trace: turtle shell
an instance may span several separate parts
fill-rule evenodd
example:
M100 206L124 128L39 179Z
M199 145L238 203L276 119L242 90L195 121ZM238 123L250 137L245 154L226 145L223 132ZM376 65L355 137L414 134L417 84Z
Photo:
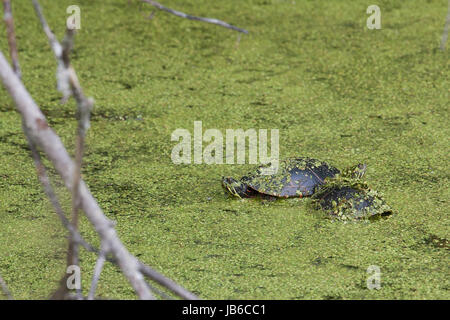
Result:
M340 173L338 169L322 161L310 158L294 158L281 161L278 165L278 169L276 173L271 175L264 175L262 169L268 166L261 166L255 172L243 177L241 181L245 183L251 188L263 194L278 197L304 197L311 196L315 191L316 187L323 184L326 178L332 178Z
M368 218L381 217L385 217L392 214L392 210L375 190L365 189L349 186L334 186L332 187L326 187L326 190L315 195L315 200L319 207L324 210L332 216L340 220L358 220Z

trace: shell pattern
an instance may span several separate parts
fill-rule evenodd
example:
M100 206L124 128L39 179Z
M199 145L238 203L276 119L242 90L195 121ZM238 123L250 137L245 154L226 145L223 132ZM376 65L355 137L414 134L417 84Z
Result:
M260 193L277 197L304 197L311 196L315 191L317 187L323 184L326 178L332 178L340 173L338 169L331 166L325 162L309 158L298 158L294 159L288 159L279 163L278 173L271 175L263 175L260 168L255 172L243 177L241 181Z

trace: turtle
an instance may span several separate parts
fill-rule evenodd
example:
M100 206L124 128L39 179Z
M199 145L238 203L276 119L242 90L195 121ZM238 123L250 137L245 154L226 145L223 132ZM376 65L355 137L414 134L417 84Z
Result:
M249 198L259 196L272 198L309 197L314 194L318 187L324 184L326 179L333 179L340 176L356 179L360 179L365 173L367 165L361 163L343 170L342 172L336 168L323 161L306 157L301 157L297 158L289 158L279 162L277 172L273 174L267 174L265 170L271 163L257 167L254 171L249 173L238 180L231 177L222 177L222 185L230 194L239 198Z
M364 183L360 181L351 180L344 178L338 178L320 187L316 193L312 196L314 208L324 210L329 216L338 220L365 220L363 219L376 220L379 218L387 218L393 214L393 210L385 201L380 193L371 189Z

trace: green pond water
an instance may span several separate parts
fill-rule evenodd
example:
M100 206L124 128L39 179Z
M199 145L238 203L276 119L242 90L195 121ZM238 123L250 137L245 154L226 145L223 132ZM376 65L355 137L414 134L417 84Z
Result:
M166 6L196 15L217 18L249 30L248 36L207 23L186 20L158 11L152 19L146 19L154 9L137 1L41 0L49 24L61 40L64 33L67 5L78 4L81 9L81 29L77 35L72 60L84 89L96 102L84 160L83 177L107 216L117 222L116 230L127 248L140 259L205 299L449 299L449 126L449 50L438 50L447 11L447 1L376 1L381 10L382 30L369 30L366 26L368 1L207 0L163 1ZM366 178L371 187L381 192L396 214L389 219L370 223L345 223L332 221L311 208L309 199L268 201L231 199L225 195L220 183L222 176L240 177L253 167L248 164L173 164L171 133L180 127L194 133L194 121L202 121L203 131L216 128L225 135L226 129L279 129L279 157L308 156L323 160L341 168L360 162L368 163ZM44 299L54 290L65 271L66 233L40 188L22 129L20 116L2 86L0 90L0 272L16 299ZM29 1L14 1L13 8L24 84L47 117L49 123L73 155L76 126L74 101L61 106L59 93L55 89L55 60ZM132 288L117 268L106 264L97 292L102 297L135 298ZM82 283L87 294L96 256L82 249ZM381 289L369 290L366 284L369 266L380 267ZM53 182L66 211L70 213L70 197L52 169ZM83 217L80 232L96 246L100 243L88 220ZM4 24L0 25L0 50L8 55Z

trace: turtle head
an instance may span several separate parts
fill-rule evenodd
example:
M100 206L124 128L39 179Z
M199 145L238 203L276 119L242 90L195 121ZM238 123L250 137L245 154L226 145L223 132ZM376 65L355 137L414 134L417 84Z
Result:
M244 198L249 196L248 193L248 185L240 181L235 180L234 178L228 177L222 177L222 185L224 189L230 193L230 194L239 198Z
M347 168L343 170L342 175L344 177L357 179L361 179L364 175L366 171L368 165L360 163L359 164Z

